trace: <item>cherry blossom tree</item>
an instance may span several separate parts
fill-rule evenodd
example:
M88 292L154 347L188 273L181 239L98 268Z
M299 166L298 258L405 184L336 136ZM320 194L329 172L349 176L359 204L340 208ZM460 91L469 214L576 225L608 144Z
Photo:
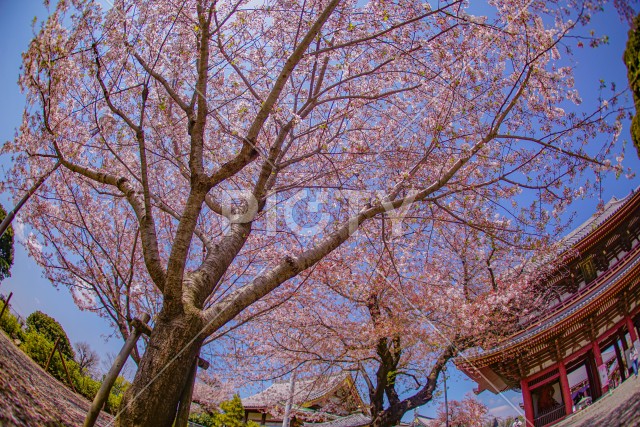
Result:
M487 226L486 235L497 234L483 212L497 215L513 244L529 247L571 200L589 190L603 172L622 169L612 158L624 110L619 108L617 94L589 115L570 110L579 100L563 43L602 3L572 1L562 4L519 0L491 2L491 18L469 15L463 2L357 1L322 0L214 1L205 0L159 1L117 0L108 10L92 0L60 0L26 51L20 83L28 100L18 137L2 149L16 160L6 184L18 193L57 163L61 164L20 214L35 229L29 245L52 279L61 269L64 284L80 289L79 304L106 310L124 293L151 297L150 306L157 307L152 333L133 382L125 394L117 421L119 425L171 426L193 360L206 339L232 327L247 308L267 310L265 303L303 285L312 272L331 271L331 255L352 251L362 260L371 256L370 250L349 237L380 217L402 213L425 228L443 211L470 228ZM459 210L472 198L476 219L465 221ZM403 236L399 219L393 225L405 241L425 239L418 232ZM601 136L599 147L587 146L597 134ZM615 2L629 15L625 2Z
M254 370L256 366L271 364L271 375L284 375L292 371L310 370L318 374L340 371L351 371L366 399L373 426L397 425L407 412L432 401L441 371L452 358L482 348L488 348L519 329L531 314L545 305L546 293L534 291L553 267L553 253L558 249L537 238L535 247L510 241L510 226L487 210L476 209L469 197L462 206L450 206L429 220L411 223L409 217L404 235L415 234L423 239L408 239L392 235L391 219L384 217L368 222L353 239L352 244L368 246L369 259L361 259L362 252L340 248L323 261L329 268L316 269L308 278L304 287L282 295L282 301L264 301L265 307L276 307L265 311L249 309L241 316L251 319L251 323L236 331L230 330L225 339L243 343L240 353L245 355L245 361L236 365L247 366L246 378L261 378ZM534 253L546 253L545 260L530 258ZM224 357L223 352L232 346L222 346L222 352L216 355L217 361Z
M76 303L81 309L95 312L108 319L125 341L133 330L132 320L143 312L153 315L158 312L160 295L146 273L140 249L140 237L135 216L120 205L121 201L114 201L65 185L57 189L57 196L66 198L64 205L50 204L32 217L32 225L40 230L40 236L51 250L44 251L34 234L29 237L28 244L31 256L44 268L45 275L53 284L68 286ZM138 348L134 348L132 358L137 364L139 360Z
M447 417L447 413L444 407L444 402L438 409L437 422L433 424L442 427L448 425L452 427L481 427L486 424L488 411L487 407L472 396L467 395L463 400L459 401L454 400L448 403L448 416L449 424L446 423Z
M194 386L192 400L209 413L212 413L219 410L221 403L230 399L233 395L235 391L231 382L225 382L215 375L208 371L201 371L198 376L197 381Z

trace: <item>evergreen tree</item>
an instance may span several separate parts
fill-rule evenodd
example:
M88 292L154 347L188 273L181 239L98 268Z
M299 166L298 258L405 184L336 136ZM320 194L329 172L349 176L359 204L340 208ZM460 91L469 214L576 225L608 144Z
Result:
M62 353L69 359L74 360L75 358L75 353L71 345L67 335L63 328L55 319L40 311L36 311L29 315L26 322L27 324L27 332L36 332L44 336L48 340L53 344L60 337L59 347Z
M232 399L221 403L220 406L221 412L217 412L210 414L205 413L197 414L191 414L188 420L206 427L258 427L257 423L251 421L245 422L244 419L244 409L240 398L238 394L235 394Z
M10 270L14 261L14 232L12 226L9 226L5 232L0 238L0 281L1 281L10 276ZM0 204L0 223L4 220L7 214L6 210Z
M628 39L623 58L628 71L628 76L629 86L632 91L637 114L640 102L640 30L639 26L640 22L640 14L635 18L633 27L628 34ZM636 115L633 117L630 131L633 142L640 157L640 118Z

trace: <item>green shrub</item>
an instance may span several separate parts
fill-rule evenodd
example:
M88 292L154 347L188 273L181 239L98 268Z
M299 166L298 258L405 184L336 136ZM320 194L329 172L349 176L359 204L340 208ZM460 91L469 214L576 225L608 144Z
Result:
M211 415L204 413L197 413L199 414L192 413L189 417L189 421L193 422L205 427L219 427L215 424L216 420Z
M240 398L236 393L233 398L220 404L221 412L218 412L210 414L204 413L194 414L190 414L189 420L206 427L259 427L259 425L252 421L244 422L244 409Z
M223 402L219 405L222 411L219 415L221 426L230 427L247 427L247 423L244 422L244 414L245 412L240 398L236 393L231 400Z
M27 355L44 369L53 349L54 344L41 334L33 331L29 331L24 334L24 340L20 347ZM66 373L58 350L52 357L47 371L60 381L69 386L69 379ZM78 385L83 376L79 366L76 362L65 357L65 363L73 385L78 390ZM92 398L95 394L86 397Z
M10 270L14 261L14 230L10 225L5 232L0 238L0 281L11 275ZM7 214L4 208L0 204L0 222L5 218Z
M16 317L12 314L10 312L8 307L3 314L2 318L0 320L0 329L4 330L10 338L14 339L18 339L22 341L24 337L24 333L21 325ZM0 312L4 306L5 302L0 300Z
M119 406L120 406L122 399L122 395L115 395L111 393L110 393L108 397L107 402L105 406L105 411L113 415L117 414Z
M28 356L44 369L53 349L54 344L42 335L32 330L27 332L24 336L24 340L20 347ZM68 383L65 371L59 355L57 351L52 358L47 371L52 374L57 379L63 382Z
M28 333L34 331L41 334L53 344L60 337L59 347L64 355L69 359L75 359L75 353L70 343L67 335L63 328L55 319L40 311L37 311L30 314L26 320Z
M86 375L78 374L73 377L74 385L77 392L89 400L93 400L99 389L102 383Z
M33 331L27 331L24 336L25 338L20 347L31 359L44 368L48 358L53 348L53 344L42 335Z
M122 376L118 376L112 388L105 407L106 411L112 414L116 414L122 400L124 394L131 384Z
M58 345L62 347L71 348L66 333L56 320L38 311L31 314L27 320L28 329L24 332L15 317L6 311L0 321L0 325L10 336L21 339L20 348L35 362L44 369L53 349L56 337L61 335L61 339ZM69 387L69 377L77 393L83 396L89 400L93 400L102 383L83 373L78 363L67 355L71 352L66 352L61 348L69 375L68 378L60 356L60 352L56 351L49 364L48 372ZM104 409L111 414L116 414L124 393L130 385L123 376L119 376L113 385Z

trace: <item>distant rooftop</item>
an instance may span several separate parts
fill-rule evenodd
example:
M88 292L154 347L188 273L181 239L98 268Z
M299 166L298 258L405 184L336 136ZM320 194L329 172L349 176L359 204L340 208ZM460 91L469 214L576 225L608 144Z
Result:
M308 378L296 379L294 389L293 404L298 405L319 399L339 388L349 376L346 372L339 374ZM251 409L266 408L284 404L288 400L290 385L288 380L276 382L263 391L251 396L242 399L242 403L245 409Z
M429 427L433 425L436 420L434 418L422 415L416 415L413 421L412 425L415 427Z
M320 423L305 423L304 426L307 427L360 427L369 425L371 422L371 418L361 413L357 413L342 417L341 417L331 421Z

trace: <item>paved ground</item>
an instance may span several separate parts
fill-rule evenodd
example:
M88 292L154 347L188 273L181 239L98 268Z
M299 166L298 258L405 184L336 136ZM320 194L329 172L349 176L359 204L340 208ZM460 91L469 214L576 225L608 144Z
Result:
M85 398L73 392L46 372L11 342L4 333L0 330L0 427L59 427L82 426L90 404ZM103 412L95 426L104 427L109 425L113 417Z
M610 395L606 395L592 405L562 421L554 426L561 427L633 427L640 426L640 377L636 379L633 376L612 391Z

